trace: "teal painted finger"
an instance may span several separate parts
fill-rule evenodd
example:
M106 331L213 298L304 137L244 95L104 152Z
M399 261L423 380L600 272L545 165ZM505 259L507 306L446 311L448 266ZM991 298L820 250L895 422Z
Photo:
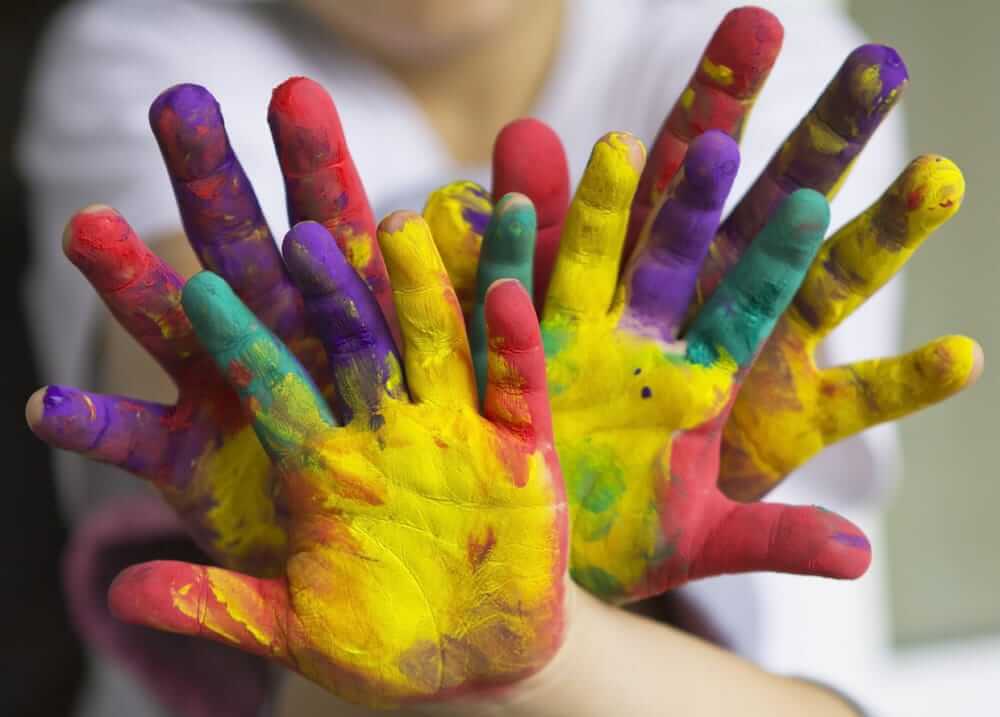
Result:
M824 238L830 219L829 206L824 196L813 190L800 190L790 196L752 243L746 254L727 275L693 323L686 336L688 360L703 365L710 365L719 359L722 352L727 353L741 369L749 366L797 291Z
M488 343L485 316L485 297L490 286L496 281L502 279L517 279L531 295L533 290L533 264L537 227L537 220L534 205L524 194L511 193L504 196L497 204L485 232L477 271L475 300L469 326L469 335L480 400L482 401L487 381Z
M233 388L237 391L263 445L273 459L280 462L301 454L301 448L311 435L336 424L335 420L306 372L286 347L247 308L223 279L205 270L189 280L183 290L182 305L199 339Z

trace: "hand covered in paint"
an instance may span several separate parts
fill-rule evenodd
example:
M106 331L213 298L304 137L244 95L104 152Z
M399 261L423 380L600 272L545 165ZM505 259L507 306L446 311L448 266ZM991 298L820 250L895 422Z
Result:
M34 396L28 411L33 431L53 445L119 466L152 482L181 515L201 548L224 565L264 576L282 569L286 539L271 466L233 392L200 347L180 306L182 278L144 246L118 214L98 206L74 216L65 236L66 254L91 282L118 321L162 365L178 387L179 399L173 407L53 386ZM348 420L345 403L336 396L326 365L338 357L326 355L317 336L308 330L302 296L288 276L249 181L229 144L217 102L203 87L181 85L165 91L151 106L150 122L163 154L186 232L202 264L221 275L268 328L276 333L306 366L323 392L333 397L339 418ZM383 263L375 238L375 221L345 142L335 108L326 93L313 82L297 77L276 88L268 115L286 182L290 218L322 221L372 289L394 327L394 310Z
M511 685L543 667L559 648L563 635L567 543L565 497L553 446L544 375L544 353L530 298L514 281L496 283L485 302L491 361L483 415L479 414L462 314L426 226L418 216L399 213L384 221L379 237L389 269L402 332L405 380L389 332L371 295L319 223L298 224L284 242L286 261L305 298L309 319L333 356L345 342L356 349L330 365L339 393L352 408L352 420L340 426L300 364L215 274L203 273L187 282L182 305L201 340L240 397L262 443L277 469L288 503L289 558L279 579L258 579L221 569L174 562L149 563L131 568L118 577L109 595L113 611L121 618L162 629L214 639L283 662L346 700L373 705L444 699Z
M915 159L877 202L831 237L822 247L789 309L780 318L771 337L743 383L724 432L719 483L728 496L741 500L757 500L825 447L880 423L894 420L942 401L974 383L982 370L982 351L973 340L959 336L941 337L907 355L820 369L814 356L820 342L900 270L924 240L959 210L965 183L958 167L943 157L930 155Z

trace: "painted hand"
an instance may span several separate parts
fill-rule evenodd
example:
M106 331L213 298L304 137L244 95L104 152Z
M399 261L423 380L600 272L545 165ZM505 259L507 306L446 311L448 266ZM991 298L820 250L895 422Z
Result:
M29 421L38 435L55 446L119 466L153 483L181 515L201 548L222 564L261 576L281 570L286 541L272 468L234 394L199 346L180 305L182 279L139 241L123 219L109 208L93 207L74 216L65 236L66 254L91 282L118 321L164 367L179 389L177 405L165 406L55 386L40 391L29 403ZM151 107L150 120L168 170L187 235L202 263L225 278L251 310L292 349L333 402L341 420L349 420L346 403L335 392L326 364L338 361L338 354L326 356L320 339L308 330L302 296L288 276L249 181L229 143L217 103L203 87L181 85L165 91ZM331 100L316 84L298 77L276 88L269 117L287 185L289 212L293 221L306 218L324 222L375 293L394 327L394 312L371 210L350 156Z
M122 572L110 591L111 608L120 618L166 630L210 638L277 660L350 701L377 706L451 698L512 685L543 667L559 649L564 633L567 546L565 497L553 446L545 384L543 348L530 297L513 281L494 284L485 303L490 349L490 372L482 416L476 408L476 391L461 312L426 225L418 216L399 213L385 220L378 235L389 269L402 332L405 379L377 305L324 229L316 223L297 224L285 242L286 261L305 298L310 318L329 350L345 342L357 348L348 360L330 363L340 393L353 409L352 419L340 427L300 364L215 274L201 273L185 286L182 304L201 340L240 397L261 442L277 468L287 498L290 551L281 578L259 579L220 569L173 562L147 563Z
M821 243L829 218L825 199L808 189L791 195L686 329L682 330L694 294L697 273L718 226L721 210L739 165L735 141L720 132L710 132L693 141L681 172L623 274L619 271L630 206L642 166L642 145L626 135L610 135L598 143L570 208L545 307L542 324L558 451L565 471L572 526L572 575L581 585L604 599L629 600L657 594L692 579L733 572L764 570L854 578L866 570L871 555L865 537L847 521L816 508L734 503L717 489L719 442L729 400L740 378L788 304Z
M758 500L789 474L827 446L877 424L894 420L946 399L975 382L984 363L980 347L969 338L954 336L937 339L908 355L819 369L814 358L818 344L902 268L922 242L960 209L965 184L959 168L941 156L923 156L913 162L879 200L826 241L789 309L784 313L741 388L724 433L720 475L721 486L728 496L741 500Z

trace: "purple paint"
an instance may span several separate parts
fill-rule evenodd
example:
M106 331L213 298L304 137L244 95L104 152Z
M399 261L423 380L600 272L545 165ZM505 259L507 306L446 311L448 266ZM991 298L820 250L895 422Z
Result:
M738 261L749 244L763 228L783 201L798 189L809 188L828 196L836 188L883 120L898 102L908 81L908 72L900 55L891 48L879 45L865 45L852 52L809 113L774 156L765 170L723 225L712 258L707 262L701 278L703 294L708 297L728 269ZM834 134L819 144L814 140L814 126ZM827 145L839 141L844 145L839 152L831 154Z
M222 276L263 323L287 342L300 337L304 332L300 297L289 280L251 184L229 143L219 105L206 88L185 83L168 89L157 98L150 109L150 123L160 147L174 189L184 228L191 244L204 266Z
M320 223L308 221L296 224L285 237L283 252L289 270L304 298L306 315L312 333L322 340L338 389L335 404L337 416L346 424L358 409L366 410L375 428L381 424L378 407L390 377L388 372L390 356L399 359L390 331L374 297L363 280L344 257L330 233Z
M709 131L693 141L685 158L682 177L673 189L672 194L657 212L650 229L649 237L634 260L629 279L629 308L624 320L631 324L638 324L646 331L652 330L662 340L673 341L684 318L693 295L698 274L709 246L718 228L723 207L739 168L739 151L735 141L723 132Z
M861 550L870 551L871 547L870 543L864 534L853 534L841 532L836 532L831 537L832 540L838 543Z

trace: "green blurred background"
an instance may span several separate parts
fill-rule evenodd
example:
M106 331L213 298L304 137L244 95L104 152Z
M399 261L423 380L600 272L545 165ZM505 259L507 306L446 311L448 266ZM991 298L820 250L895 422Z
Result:
M1000 5L993 0L964 0L948 3L925 0L851 0L849 10L871 39L899 48L911 71L912 84L905 101L911 152L944 154L961 166L968 184L964 207L952 223L924 246L909 265L905 322L906 345L913 348L943 333L964 333L980 340L988 357L1000 357L1000 301L996 279L1000 264L1000 243L994 235L1000 216L1000 197L994 195L999 154L1000 95L997 91L997 33ZM977 388L954 400L902 423L906 477L892 503L889 519L892 614L895 640L901 647L1000 631L1000 523L995 514L1000 501L1000 472L992 459L999 442L992 406L1000 402L1000 383L990 372L988 359L986 373Z

